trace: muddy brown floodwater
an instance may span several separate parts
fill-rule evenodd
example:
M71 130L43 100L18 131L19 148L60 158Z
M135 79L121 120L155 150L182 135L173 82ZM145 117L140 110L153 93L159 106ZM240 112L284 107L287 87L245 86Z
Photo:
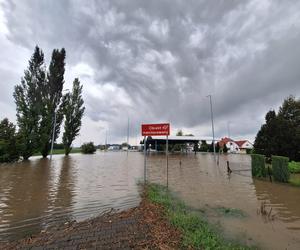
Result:
M112 208L122 210L139 205L140 199L136 183L143 174L143 157L138 153L129 154L118 152L109 152L99 153L92 155L72 154L68 157L57 155L53 156L52 162L48 159L42 159L39 157L33 157L30 161L11 164L0 165L0 241L12 240L21 238L25 235L39 232L47 227L66 221L75 219L79 221L95 216Z
M28 162L0 165L0 241L22 238L25 234L36 233L52 225L68 220L83 220L99 214L112 208L121 210L138 205L140 200L136 183L143 177L143 154L136 152L125 153L117 152L99 152L93 155L72 154L68 157L60 156L55 156L52 162L46 159L34 158ZM169 187L173 191L191 207L205 212L207 218L223 228L226 237L236 239L250 245L254 244L263 249L300 249L300 188L287 185L252 179L250 170L251 160L248 155L229 155L220 157L220 166L216 165L212 154L171 154L169 158ZM147 174L150 181L166 185L166 160L164 154L151 153L147 158L148 168ZM229 160L233 173L228 177L226 169L226 160ZM239 211L232 214L219 211Z
M251 176L251 158L247 155L235 155L221 156L219 166L215 165L214 157L210 154L170 155L169 162L169 187L173 191L191 207L205 212L210 220L223 228L226 237L235 239L249 245L255 245L263 249L300 249L300 188L290 186L286 184L272 183L267 181L253 180ZM148 174L151 181L162 184L166 184L166 173L165 160L163 155L152 155L149 159L149 165ZM226 161L230 161L230 166L233 171L230 177L227 173ZM227 208L235 209L230 211L236 211L236 213L219 213Z

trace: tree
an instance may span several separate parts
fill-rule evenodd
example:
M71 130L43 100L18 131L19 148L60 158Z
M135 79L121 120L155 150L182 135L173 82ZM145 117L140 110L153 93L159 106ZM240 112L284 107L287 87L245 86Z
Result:
M41 95L44 85L45 87L46 72L44 64L44 55L41 49L36 46L33 54L29 62L29 66L24 72L24 76L21 80L21 84L15 86L14 94L13 95L15 100L17 112L17 122L19 129L20 138L21 144L21 154L24 160L27 160L35 152L38 147L39 143L39 127L41 116L42 102L42 95Z
M42 115L41 124L39 132L40 138L40 150L43 157L46 157L49 153L52 140L53 129L54 125L54 116L56 113L56 123L54 137L54 143L59 135L61 125L63 118L62 92L64 83L65 61L66 53L64 48L60 49L62 50L54 49L52 53L52 56L47 75L47 79L46 84L43 86L42 93L43 100L42 98L43 107L41 115Z
M0 162L8 162L17 161L19 158L19 153L18 142L17 138L15 125L12 123L6 118L0 122Z
M269 159L273 155L287 156L292 160L299 160L300 140L299 132L300 132L299 122L300 120L300 101L295 99L292 95L291 97L286 98L283 103L279 110L278 114L273 110L269 111L266 115L265 120L266 122L261 127L257 134L254 145L254 152L257 153L266 155Z
M81 127L83 114L84 114L85 107L83 106L84 102L82 96L82 89L83 87L78 79L76 77L73 83L73 87L72 92L65 95L63 99L64 112L65 118L64 131L63 138L63 142L65 150L65 154L68 155L72 149L71 145L74 140L79 133Z
M207 152L208 150L208 146L206 140L201 140L201 143L199 151L202 152Z
M84 143L81 147L81 152L85 154L93 154L96 150L96 148L93 142L88 142L90 143Z
M183 131L180 129L176 134L176 136L183 136Z

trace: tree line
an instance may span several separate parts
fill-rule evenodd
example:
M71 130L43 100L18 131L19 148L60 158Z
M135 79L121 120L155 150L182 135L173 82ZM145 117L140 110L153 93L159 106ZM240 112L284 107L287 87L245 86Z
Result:
M66 52L64 48L53 50L51 60L48 69L45 67L44 55L43 51L36 45L34 52L29 61L29 65L25 71L20 83L15 86L13 96L15 101L17 114L17 126L12 123L6 118L0 122L0 162L14 161L20 158L26 160L34 154L40 152L43 157L47 157L50 151L52 142L56 141L60 133L61 126L64 120L63 145L67 156L70 152L72 143L79 133L85 108L82 96L82 86L78 78L74 78L72 90L63 94Z
M257 134L254 144L254 152L258 154L262 154L269 158L273 155L276 155L289 157L289 160L300 161L300 99L297 99L293 96L289 96L284 100L277 113L273 109L266 113L265 119L265 123L261 127Z

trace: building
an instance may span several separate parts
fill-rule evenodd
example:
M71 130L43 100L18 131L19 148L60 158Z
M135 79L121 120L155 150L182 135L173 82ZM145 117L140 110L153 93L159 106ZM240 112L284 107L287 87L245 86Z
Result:
M253 149L253 144L247 140L240 140L236 141L230 138L226 137L223 137L219 142L220 147L222 147L226 144L227 149L228 147L228 152L231 153L247 153L247 150L249 150Z
M240 149L239 151L239 146L235 141L230 138L226 137L222 138L219 142L219 145L221 148L224 147L225 144L228 150L228 153L239 153Z
M240 153L247 153L247 150L249 150L253 149L253 144L247 140L238 140L240 141L235 141L236 143L239 147Z

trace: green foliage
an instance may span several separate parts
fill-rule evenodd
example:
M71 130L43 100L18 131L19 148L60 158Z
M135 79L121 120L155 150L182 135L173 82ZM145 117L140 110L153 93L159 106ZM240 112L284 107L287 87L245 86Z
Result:
M292 175L289 180L289 182L291 185L300 187L300 176L298 175L299 176L295 175Z
M206 140L202 140L201 143L199 151L202 152L207 152L209 148L208 144L207 144Z
M79 78L75 78L73 85L72 93L66 94L63 99L64 112L65 116L64 132L63 137L63 142L65 150L65 154L68 155L70 152L72 148L71 147L72 143L78 135L81 127L83 114L84 114L85 107L83 105L84 103L82 95L82 89L83 87L78 79Z
M182 232L182 248L185 249L241 249L248 249L245 247L225 241L217 231L196 213L194 213L187 208L185 204L178 199L173 196L166 188L159 185L152 184L147 187L147 195L150 201L164 206L168 220L177 228Z
M290 173L300 173L300 162L291 161L290 163L289 161L288 168Z
M208 152L214 152L214 146L213 141L209 146L208 150L210 151Z
M41 115L42 103L42 96L43 86L45 86L46 74L44 63L44 56L43 52L38 48L40 47L35 47L35 50L29 62L29 66L24 72L24 76L21 80L20 84L15 86L14 94L13 94L15 101L17 109L17 121L19 129L20 138L21 146L21 154L25 160L29 158L35 152L39 145L39 127Z
M0 162L8 162L17 161L19 158L19 153L18 142L17 138L15 125L12 123L6 118L0 122Z
M180 130L176 133L176 136L183 136L183 132L184 131Z
M274 110L269 111L266 115L265 119L266 123L261 126L261 128L257 134L254 145L255 153L263 154L270 158L272 154L273 155L282 155L288 157L293 160L300 160L300 100L296 100L294 96L291 96L285 99L277 114Z
M265 157L264 155L256 154L252 154L251 157L252 161L251 162L252 176L259 177L266 177L265 159Z
M194 143L193 150L194 152L198 152L199 150L199 144L198 143Z
M288 157L276 156L272 156L272 172L275 180L281 182L287 182L289 181L290 173L288 167L289 158Z
M62 93L64 82L65 65L65 61L66 53L64 47L60 50L56 49L53 50L51 60L47 74L47 78L45 83L42 89L42 102L41 119L41 123L39 133L40 139L39 137L40 149L41 153L45 158L49 153L50 149L52 140L53 129L54 125L54 114L56 114L55 130L54 137L54 142L55 142L60 132L60 129L63 118L63 106L61 101L62 97Z
M92 153L96 152L96 148L93 142L88 142L90 143L84 143L81 147L81 152L84 154L94 154Z
M246 217L246 215L242 210L234 208L221 207L217 207L216 210L219 213L227 217Z

